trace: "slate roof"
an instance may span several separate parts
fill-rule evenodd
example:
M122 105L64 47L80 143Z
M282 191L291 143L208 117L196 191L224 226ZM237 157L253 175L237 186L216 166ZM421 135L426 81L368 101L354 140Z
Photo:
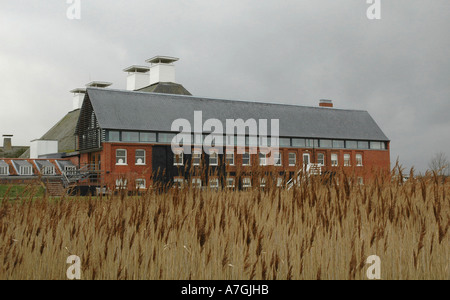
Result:
M192 94L184 88L181 84L166 82L160 82L143 88L138 90L138 91L143 92L150 92L157 93L170 94L187 95L191 96Z
M206 119L215 118L220 120L226 125L226 119L267 119L269 129L271 119L280 119L280 136L285 137L345 139L358 140L390 141L367 111L290 105L217 99L188 96L141 92L135 92L118 90L87 88L87 96L93 107L100 127L105 129L154 131L171 131L172 122L176 119L182 118L190 121L193 127L194 111L203 111L203 123Z

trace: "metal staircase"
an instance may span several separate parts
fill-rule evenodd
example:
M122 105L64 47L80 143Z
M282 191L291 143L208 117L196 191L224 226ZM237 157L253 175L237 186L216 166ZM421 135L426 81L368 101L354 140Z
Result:
M299 185L302 181L303 180L310 177L311 176L318 176L322 175L322 168L320 164L314 163L310 163L303 168L297 172L296 177L290 179L286 184L286 186L287 190L291 190L294 185Z

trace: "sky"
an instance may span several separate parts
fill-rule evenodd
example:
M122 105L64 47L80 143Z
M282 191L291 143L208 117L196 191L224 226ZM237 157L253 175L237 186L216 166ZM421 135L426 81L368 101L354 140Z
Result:
M221 0L80 0L80 19L70 19L75 0L0 0L0 134L13 134L14 145L28 145L31 140L41 137L72 108L72 97L69 91L94 80L111 82L114 89L126 89L126 74L121 70L134 64L145 65L145 60L158 55L178 57L176 72L177 81L195 96L312 106L318 106L319 99L332 99L336 108L367 110L391 141L391 164L398 160L407 171L413 166L420 172L425 171L433 155L441 151L450 158L450 0L380 0L379 19L368 19L367 11L373 12L372 7L366 0Z

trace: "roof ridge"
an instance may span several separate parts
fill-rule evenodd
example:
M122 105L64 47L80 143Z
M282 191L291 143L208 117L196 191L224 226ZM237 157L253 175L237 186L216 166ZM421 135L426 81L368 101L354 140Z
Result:
M172 94L167 94L151 92L136 91L132 91L115 89L93 88L87 88L88 90L92 90L113 92L130 93L134 93L144 95L150 95L148 94L154 95L170 97L190 98L190 100L195 99L200 100L204 100L226 102L224 101L230 102L234 102L252 104L274 105L279 106L283 106L298 107L315 109L320 110L348 111L357 112L364 112L368 113L368 110L347 109L335 108L327 108L312 106L293 104L282 103L272 102L265 102L249 100L241 100L233 99L217 98L200 96Z

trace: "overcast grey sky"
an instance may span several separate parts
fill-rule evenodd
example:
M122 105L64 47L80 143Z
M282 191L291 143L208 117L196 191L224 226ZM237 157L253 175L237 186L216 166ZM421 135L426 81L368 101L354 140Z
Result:
M0 134L14 134L13 144L28 145L30 140L40 137L72 108L70 90L94 80L114 82L111 88L125 89L127 75L121 71L132 64L145 64L145 60L156 55L178 56L177 81L197 96L317 106L320 98L333 99L336 108L367 110L391 140L391 158L393 164L398 156L405 168L413 166L423 171L434 153L443 152L450 158L450 0L381 0L381 20L369 20L366 14L369 4L364 0L288 0L281 1L233 0L159 0L81 0L81 20L68 20L66 12L70 5L64 0L0 0Z

